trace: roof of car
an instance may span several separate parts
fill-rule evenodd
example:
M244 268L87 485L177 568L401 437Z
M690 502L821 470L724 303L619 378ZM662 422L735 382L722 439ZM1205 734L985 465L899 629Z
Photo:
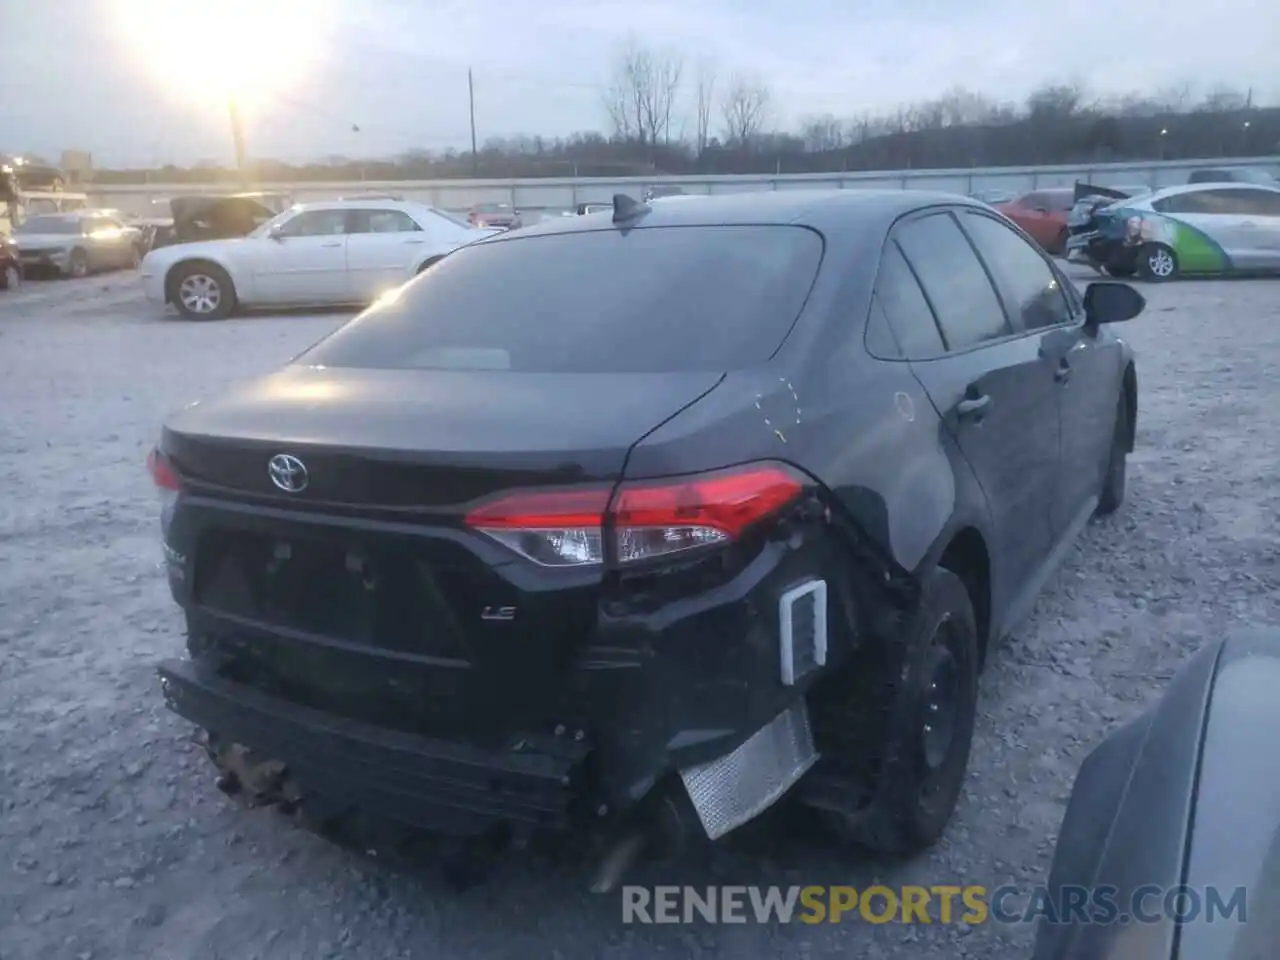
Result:
M1233 189L1252 189L1276 192L1280 192L1280 185L1274 185L1267 183L1263 183L1236 181L1226 181L1214 182L1210 181L1175 185L1159 189L1142 199L1162 199L1166 197L1209 190L1226 188Z
M825 233L847 230L885 230L898 217L914 210L940 204L964 205L983 210L987 205L960 195L919 190L871 189L829 189L825 190L783 190L700 196L698 203L651 203L649 212L635 222L639 226L782 225L788 224L811 227ZM512 235L499 234L489 242L543 235L580 232L602 228L611 223L612 211L605 211L572 218L552 218L527 227Z
M295 204L291 209L296 211L357 208L364 209L399 209L407 207L433 209L430 204L412 200L400 200L382 197L371 197L367 198L351 197L346 199L306 201Z

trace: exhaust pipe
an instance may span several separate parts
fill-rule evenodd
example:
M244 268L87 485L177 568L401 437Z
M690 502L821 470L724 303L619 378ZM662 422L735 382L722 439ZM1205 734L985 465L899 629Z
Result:
M706 833L680 780L672 777L665 787L653 791L623 826L609 837L593 871L589 888L592 893L607 893L617 888L628 873L645 857L660 859L680 859L696 844L709 842Z

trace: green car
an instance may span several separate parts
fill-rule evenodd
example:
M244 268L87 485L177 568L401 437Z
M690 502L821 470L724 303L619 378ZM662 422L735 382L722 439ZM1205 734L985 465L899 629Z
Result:
M1068 259L1081 260L1115 277L1137 276L1148 281L1168 281L1184 276L1280 275L1280 188L1249 183L1199 183L1170 187L1139 197L1124 199L1095 211L1088 223L1073 226L1067 245Z

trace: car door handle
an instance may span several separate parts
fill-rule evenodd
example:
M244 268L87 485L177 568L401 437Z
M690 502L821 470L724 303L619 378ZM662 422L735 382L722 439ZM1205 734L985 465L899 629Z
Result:
M321 244L321 247L326 248L331 248L340 247L343 243L340 241L335 241L333 242L326 242Z
M983 395L976 397L972 397L961 400L957 405L957 414L961 420L979 420L984 416L991 406L992 402L989 395Z

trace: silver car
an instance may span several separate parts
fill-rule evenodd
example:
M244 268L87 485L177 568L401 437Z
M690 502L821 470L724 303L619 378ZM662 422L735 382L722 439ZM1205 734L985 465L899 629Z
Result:
M17 244L23 272L29 275L44 270L61 276L82 277L99 270L137 267L142 257L143 237L141 231L109 216L90 212L70 213L28 217L12 233Z

